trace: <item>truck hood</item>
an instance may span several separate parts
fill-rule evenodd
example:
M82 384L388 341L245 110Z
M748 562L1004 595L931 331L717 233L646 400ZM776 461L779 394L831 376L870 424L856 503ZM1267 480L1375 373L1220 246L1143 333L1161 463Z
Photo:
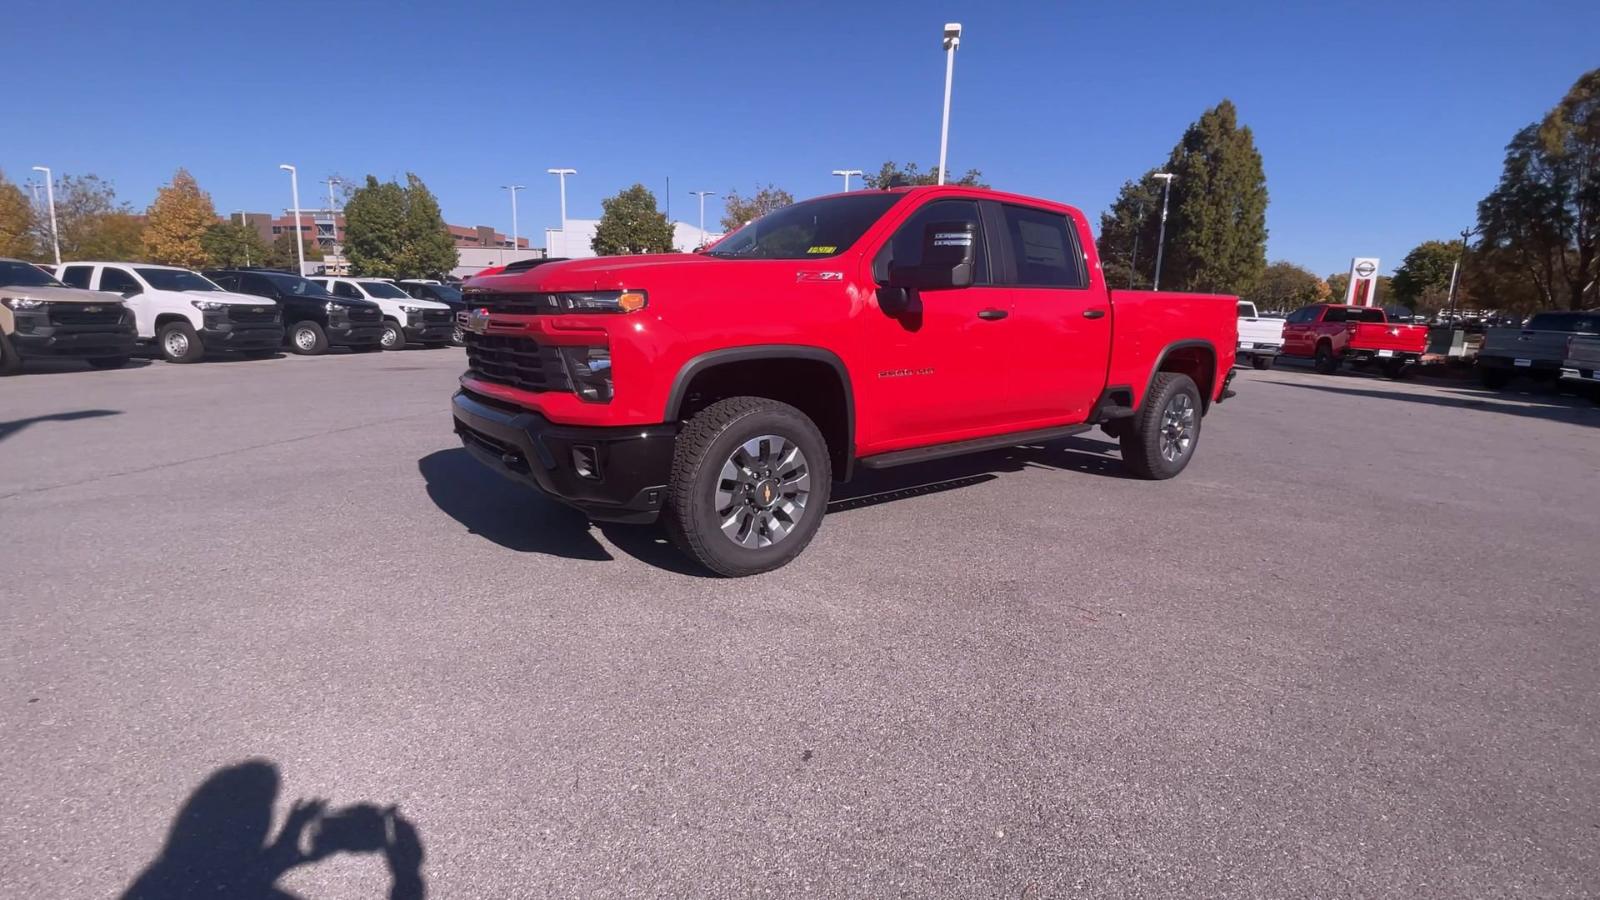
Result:
M768 266L780 263L795 268L805 268L815 264L806 260L725 260L700 254L675 253L576 259L546 264L529 270L475 278L470 281L471 287L494 291L569 291L606 290L632 287L650 289L650 279L662 275L677 277L706 267L729 266Z
M0 286L0 296L18 299L33 299L42 301L95 304L122 304L123 298L118 294L107 292L66 287L40 287Z

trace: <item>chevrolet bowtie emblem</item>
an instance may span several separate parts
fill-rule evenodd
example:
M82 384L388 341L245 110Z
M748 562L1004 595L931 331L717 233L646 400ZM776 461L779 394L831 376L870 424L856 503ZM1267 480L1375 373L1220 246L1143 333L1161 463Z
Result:
M473 333L482 334L486 332L490 318L489 311L485 308L477 308L466 313L464 327Z

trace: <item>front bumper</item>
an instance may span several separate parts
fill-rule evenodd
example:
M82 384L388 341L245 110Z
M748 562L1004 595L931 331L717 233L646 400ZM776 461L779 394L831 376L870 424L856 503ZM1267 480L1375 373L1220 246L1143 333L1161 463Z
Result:
M493 470L580 510L594 520L640 524L656 521L664 502L678 426L672 425L609 427L569 426L550 422L543 415L461 390L454 395L452 403L455 430L467 450ZM589 478L579 473L578 458L593 469Z
M199 332L203 346L209 351L246 351L276 349L282 345L284 338L284 327L280 324L246 324L226 322L208 323Z
M136 328L131 322L124 325L83 325L45 324L29 326L19 319L17 331L9 337L13 345L22 356L66 356L84 358L107 358L131 355L136 339Z
M402 330L408 341L423 343L448 343L452 338L455 331L455 324L453 320L439 321L405 325Z
M380 344L384 330L382 323L347 324L328 327L325 331L330 344L338 346L362 346Z

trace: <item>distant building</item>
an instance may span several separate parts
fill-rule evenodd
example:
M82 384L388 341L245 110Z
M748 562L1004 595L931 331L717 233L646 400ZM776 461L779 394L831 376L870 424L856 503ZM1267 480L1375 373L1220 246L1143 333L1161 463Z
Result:
M567 219L565 228L545 228L546 248L549 256L555 258L589 258L597 255L591 247L600 220L582 219ZM682 222L673 222L674 235L673 246L677 252L690 252L721 237L720 233L702 232L697 226Z
M512 250L507 248L463 247L458 249L458 266L449 273L455 277L464 279L472 276L486 268L523 260L546 257L546 251L540 248Z
M341 211L327 209L302 209L299 230L307 241L314 238L325 257L320 263L308 261L307 269L319 270L319 274L344 275L350 274L347 260L343 256L346 222ZM464 226L445 224L458 250L504 250L508 258L523 259L543 252L531 250L528 238L518 237L514 252L510 237L487 226ZM242 215L246 224L254 228L263 241L270 245L279 235L295 231L293 210L286 210L284 215L276 217L269 213L251 212L236 212L229 219L237 223ZM472 273L495 263L468 264L464 259L457 269L469 268Z

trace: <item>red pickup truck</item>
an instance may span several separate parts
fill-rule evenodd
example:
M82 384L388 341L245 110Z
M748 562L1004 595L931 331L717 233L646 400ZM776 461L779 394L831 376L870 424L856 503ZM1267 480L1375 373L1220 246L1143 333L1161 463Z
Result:
M1427 326L1390 322L1383 308L1336 304L1318 304L1305 307L1289 315L1284 323L1282 356L1313 357L1317 371L1333 375L1346 359L1358 367L1378 363L1385 376L1394 379L1404 378L1411 366L1419 364L1427 346L1428 334Z
M573 260L473 279L465 286L468 365L452 404L456 433L482 462L602 521L647 522L663 517L674 542L709 570L731 577L775 569L802 551L821 523L833 485L856 471L1058 438L1099 426L1120 439L1125 465L1143 478L1172 478L1194 454L1203 414L1228 395L1236 344L1236 297L1107 290L1087 221L1074 207L990 190L943 186L853 192L809 200L769 213L698 253Z

